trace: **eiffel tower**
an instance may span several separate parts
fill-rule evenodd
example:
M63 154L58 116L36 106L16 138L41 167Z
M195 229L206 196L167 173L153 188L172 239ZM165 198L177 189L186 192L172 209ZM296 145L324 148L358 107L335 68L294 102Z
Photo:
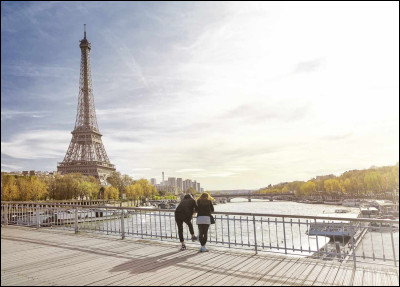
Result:
M84 38L80 41L81 57L79 91L79 96L75 127L72 132L72 138L69 146L63 161L57 164L57 171L62 174L77 172L87 175L93 176L99 179L102 184L106 183L106 179L111 172L116 170L114 165L110 163L108 156L103 145L97 123L92 85L90 59L91 44L86 38L86 23L84 26Z

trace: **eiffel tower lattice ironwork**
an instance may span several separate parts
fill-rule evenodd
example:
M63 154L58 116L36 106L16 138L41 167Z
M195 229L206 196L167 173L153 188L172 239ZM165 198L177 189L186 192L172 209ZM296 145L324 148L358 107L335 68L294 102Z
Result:
M110 173L115 170L115 166L111 164L103 145L97 122L95 109L91 75L90 56L91 44L86 38L86 26L85 24L84 35L84 39L80 40L81 57L79 91L79 96L76 119L71 141L63 161L58 164L57 169L59 173L64 174L78 172L87 175L94 176L99 179L101 183L105 183L105 180Z

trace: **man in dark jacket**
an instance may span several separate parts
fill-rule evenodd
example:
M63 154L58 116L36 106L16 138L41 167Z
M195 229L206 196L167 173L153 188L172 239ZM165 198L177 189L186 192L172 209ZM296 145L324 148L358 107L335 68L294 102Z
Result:
M197 212L197 204L190 194L186 194L183 199L178 206L175 211L175 220L178 227L178 232L180 241L182 245L181 250L186 250L186 247L184 243L183 232L183 222L184 222L188 225L192 238L193 243L198 238L194 235L194 231L193 226L191 221L193 216L194 212Z

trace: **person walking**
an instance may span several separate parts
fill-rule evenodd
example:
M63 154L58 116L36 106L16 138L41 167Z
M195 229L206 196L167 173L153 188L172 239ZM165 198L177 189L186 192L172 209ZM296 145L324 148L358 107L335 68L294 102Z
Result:
M200 252L208 252L208 250L205 246L207 241L207 236L209 227L211 223L211 213L214 212L214 208L211 199L212 199L208 193L202 193L200 197L197 201L197 221L199 232L199 240L201 245Z
M196 202L192 197L190 194L186 194L183 199L178 206L175 211L175 220L178 227L179 241L180 239L181 245L181 249L179 250L183 251L186 250L186 246L184 242L183 233L183 223L186 223L189 228L190 233L192 237L193 242L197 240L197 237L195 236L193 226L191 221L192 219L193 214L197 211L197 206Z

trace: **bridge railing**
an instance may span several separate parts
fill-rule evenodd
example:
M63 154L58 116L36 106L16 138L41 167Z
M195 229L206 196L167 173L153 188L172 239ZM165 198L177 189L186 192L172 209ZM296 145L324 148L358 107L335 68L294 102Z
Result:
M399 243L398 220L359 218L305 216L292 215L249 213L219 212L213 212L217 224L210 225L207 245L226 248L249 250L256 252L269 252L278 253L294 256L302 256L324 260L351 261L355 264L360 263L387 264L398 266L399 259ZM4 225L16 225L29 226L38 228L47 227L69 230L76 232L91 232L111 235L168 241L179 241L177 228L174 217L174 210L101 206L89 206L43 203L1 202L1 220ZM190 245L190 235L187 228L183 234ZM195 226L196 220L195 216L192 221Z

